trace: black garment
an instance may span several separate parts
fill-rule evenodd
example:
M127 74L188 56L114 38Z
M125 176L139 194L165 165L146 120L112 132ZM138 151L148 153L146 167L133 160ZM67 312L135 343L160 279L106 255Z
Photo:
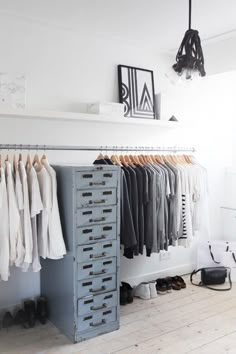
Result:
M141 186L143 192L141 197L141 201L143 205L143 238L142 235L142 231L139 239L139 245L140 253L143 254L143 248L146 243L145 242L146 234L145 229L147 214L147 206L149 202L149 192L148 185L149 187L148 173L144 166L138 165L135 167L142 173L143 187L143 189ZM141 225L141 230L142 230L142 226ZM141 194L140 192L139 195Z
M124 256L130 259L134 258L133 257L134 249L135 248L137 244L135 232L133 222L132 214L129 200L127 183L125 174L123 169L122 168L121 175L121 237L121 242L124 246Z
M140 254L143 254L144 238L144 179L143 174L139 167L136 167L135 170L137 180L138 190L138 214L139 234L139 239L138 250Z
M148 177L148 201L145 205L144 209L144 213L145 217L144 218L145 222L144 227L145 232L144 243L146 247L146 254L149 258L150 257L152 249L153 243L153 226L156 221L154 213L154 203L155 199L154 192L154 172L149 168L145 166L144 167L145 171L146 170Z
M113 161L112 160L108 158L104 158L104 161L109 165L114 165Z
M123 165L122 168L124 172L126 179L127 184L127 188L129 200L130 205L131 209L132 212L133 208L132 201L133 201L132 197L132 193L131 180L130 173L127 168L126 169Z
M109 164L104 160L106 159L97 159L92 163L95 165L100 164L105 165Z
M131 168L133 167L127 166L129 167L124 167L129 170L131 180L132 200L132 211L133 221L136 237L137 245L134 250L134 254L137 255L139 254L139 209L138 211L139 205L139 197L137 179L135 169Z

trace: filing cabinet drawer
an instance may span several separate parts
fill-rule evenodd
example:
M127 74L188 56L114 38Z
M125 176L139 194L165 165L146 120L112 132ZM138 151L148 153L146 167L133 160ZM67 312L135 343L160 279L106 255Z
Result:
M77 279L79 280L106 274L109 274L116 273L116 259L114 256L113 258L99 259L100 260L91 261L84 263L78 263L77 266L77 275L78 273Z
M117 317L117 311L115 307L107 309L106 309L96 312L97 313L92 313L81 316L79 316L78 321L78 328L79 332L87 331L89 330L101 328L101 327L113 322L116 321Z
M99 277L83 280L78 281L78 298L82 298L89 295L94 295L110 291L112 291L116 290L116 274L111 274L113 275L106 275Z
M77 212L77 226L83 226L92 224L111 223L116 221L116 206L106 206L108 207L92 208L78 209Z
M99 189L81 190L77 190L76 201L77 208L96 206L98 206L115 205L116 203L117 197L115 188L109 188L105 189Z
M92 243L97 242L112 240L117 238L117 227L115 223L111 224L99 225L92 225L87 227L79 228L76 229L76 234L77 244L81 245L82 244Z
M118 301L118 296L117 291L113 291L115 292L111 292L103 294L92 296L88 296L80 300L78 300L78 316L83 315L89 313L95 313L98 311L105 310L103 309L114 307L117 305Z
M91 171L77 172L76 175L76 181L77 189L99 188L113 187L117 187L117 181L118 171L110 170L104 170L100 171Z
M77 263L81 263L93 260L102 259L116 256L117 248L117 246L116 241L106 241L108 242L103 242L86 245L80 246L77 247Z

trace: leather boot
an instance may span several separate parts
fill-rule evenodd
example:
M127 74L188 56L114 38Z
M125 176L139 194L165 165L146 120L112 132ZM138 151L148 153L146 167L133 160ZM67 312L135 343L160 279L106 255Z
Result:
M7 328L7 329L12 326L14 322L13 317L9 311L8 311L4 314L2 322L2 326L3 328Z
M37 300L37 318L40 322L42 324L46 324L48 317L48 302L46 297L39 297Z
M26 317L26 321L25 326L27 328L33 328L35 325L36 319L36 315L35 302L32 300L27 300L25 301L24 302L24 309Z

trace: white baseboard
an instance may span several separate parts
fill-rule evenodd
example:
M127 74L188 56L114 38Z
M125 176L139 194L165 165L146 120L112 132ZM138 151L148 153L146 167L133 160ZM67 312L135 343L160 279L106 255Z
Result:
M196 267L196 264L186 264L178 266L167 268L153 273L149 273L136 276L135 277L123 278L120 280L128 283L132 286L136 286L142 282L146 282L150 281L155 280L158 278L169 276L182 275L191 273Z

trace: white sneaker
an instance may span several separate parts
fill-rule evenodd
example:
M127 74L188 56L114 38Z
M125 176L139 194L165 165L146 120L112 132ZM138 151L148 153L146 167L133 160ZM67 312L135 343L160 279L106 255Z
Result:
M149 284L150 292L150 296L151 298L155 298L157 297L156 282L150 282Z
M145 300L149 300L151 298L150 294L150 290L149 283L142 283L140 284L135 288L134 295L135 296Z

